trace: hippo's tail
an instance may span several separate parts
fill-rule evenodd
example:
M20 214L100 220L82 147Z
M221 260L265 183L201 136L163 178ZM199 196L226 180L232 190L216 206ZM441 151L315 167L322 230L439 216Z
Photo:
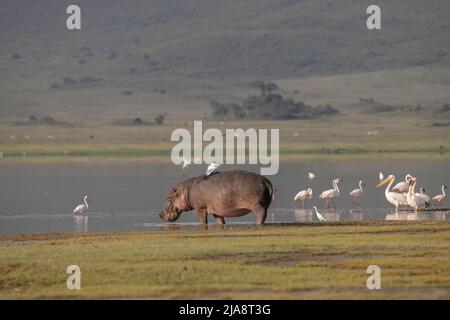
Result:
M273 200L275 196L275 192L277 192L276 188L274 188L271 182L267 178L263 177L264 178L264 182L269 191L270 195L270 201L272 201Z

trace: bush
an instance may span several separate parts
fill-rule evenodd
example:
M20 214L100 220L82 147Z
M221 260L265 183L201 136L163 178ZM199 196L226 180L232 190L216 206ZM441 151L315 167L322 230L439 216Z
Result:
M267 94L265 95L257 96L253 95L243 100L241 104L237 103L228 103L224 104L216 101L210 101L210 105L214 117L241 119L245 118L254 119L280 120L301 119L310 119L328 115L333 115L339 112L335 109L328 105L315 107L309 106L300 101L297 102L291 99L286 99L280 94Z
M161 114L157 115L154 119L154 122L158 125L162 125L164 123L165 117L167 115L163 114Z

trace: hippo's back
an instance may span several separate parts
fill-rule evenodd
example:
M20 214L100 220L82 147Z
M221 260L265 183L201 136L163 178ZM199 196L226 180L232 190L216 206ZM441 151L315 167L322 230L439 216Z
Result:
M233 170L229 171L217 172L209 176L204 175L197 178L193 189L195 189L194 196L195 200L209 202L219 202L223 205L234 207L248 207L258 204L268 209L271 202L273 194L273 187L270 181L266 178L258 174L241 170Z

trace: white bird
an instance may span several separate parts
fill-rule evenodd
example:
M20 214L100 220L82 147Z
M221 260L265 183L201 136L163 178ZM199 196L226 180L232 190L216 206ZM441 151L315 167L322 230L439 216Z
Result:
M208 176L215 172L220 166L220 164L217 164L217 163L213 161L208 167L206 172L206 176Z
M78 214L83 214L87 211L89 207L88 205L89 199L87 195L85 195L84 198L84 204L81 204L76 207L73 211L73 213Z
M402 193L407 193L409 189L409 182L412 177L412 175L411 174L407 174L405 177L405 181L400 182L395 185L392 189L392 190L396 190Z
M299 191L295 196L292 202L292 205L295 211L295 205L296 201L301 200L302 202L302 208L304 208L304 200L307 199L311 199L313 196L313 192L311 188L307 188L309 189Z
M309 179L307 180L312 180L316 177L314 173L310 172L308 172L305 176L305 178Z
M431 199L429 195L426 194L426 189L423 187L420 188L420 193L416 193L416 195L423 198L426 202L426 207L430 207L431 203L430 204L430 199Z
M338 187L338 184L344 180L341 178L337 178L333 180L333 189L326 190L321 193L319 197L319 198L324 199L325 199L325 203L324 207L326 208L330 208L329 206L330 200L334 208L336 208L335 205L333 198L337 197L340 195L340 191Z
M420 194L415 193L416 179L414 177L410 179L410 184L407 196L407 203L416 211L420 211L418 210L429 205L425 199L421 196L418 195Z
M396 214L398 211L398 209L400 205L407 205L407 200L405 195L401 193L394 191L393 192L391 188L395 180L395 176L391 174L389 176L380 182L377 186L377 188L381 187L388 183L389 183L385 191L385 196L388 201L396 207Z
M349 193L352 198L352 204L359 207L362 206L358 203L356 201L357 198L362 196L364 192L363 189L364 186L365 188L365 184L363 180L359 181L359 188L355 189Z
M185 176L187 171L187 167L191 165L192 164L192 160L190 158L189 160L183 157L181 166L182 170L182 175Z
M445 186L444 184L442 187L442 194L437 195L432 198L432 200L438 203L442 202L445 198L446 196L445 191L447 188L446 184Z
M381 172L379 172L379 181L385 180L384 179L384 174Z
M322 216L318 211L317 207L315 206L312 207L316 210L315 211L316 216L320 222L325 222L328 220Z

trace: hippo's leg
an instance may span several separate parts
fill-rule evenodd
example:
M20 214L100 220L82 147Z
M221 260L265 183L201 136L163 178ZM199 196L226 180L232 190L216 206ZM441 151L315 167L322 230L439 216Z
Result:
M263 225L265 222L267 215L267 208L260 207L259 209L253 210L256 216L256 224L259 225Z
M221 225L225 224L225 221L224 217L219 216L218 217L215 213L214 216L216 220L216 224Z
M207 211L204 209L196 209L195 211L197 216L202 224L205 225L209 224L208 223L207 218Z

